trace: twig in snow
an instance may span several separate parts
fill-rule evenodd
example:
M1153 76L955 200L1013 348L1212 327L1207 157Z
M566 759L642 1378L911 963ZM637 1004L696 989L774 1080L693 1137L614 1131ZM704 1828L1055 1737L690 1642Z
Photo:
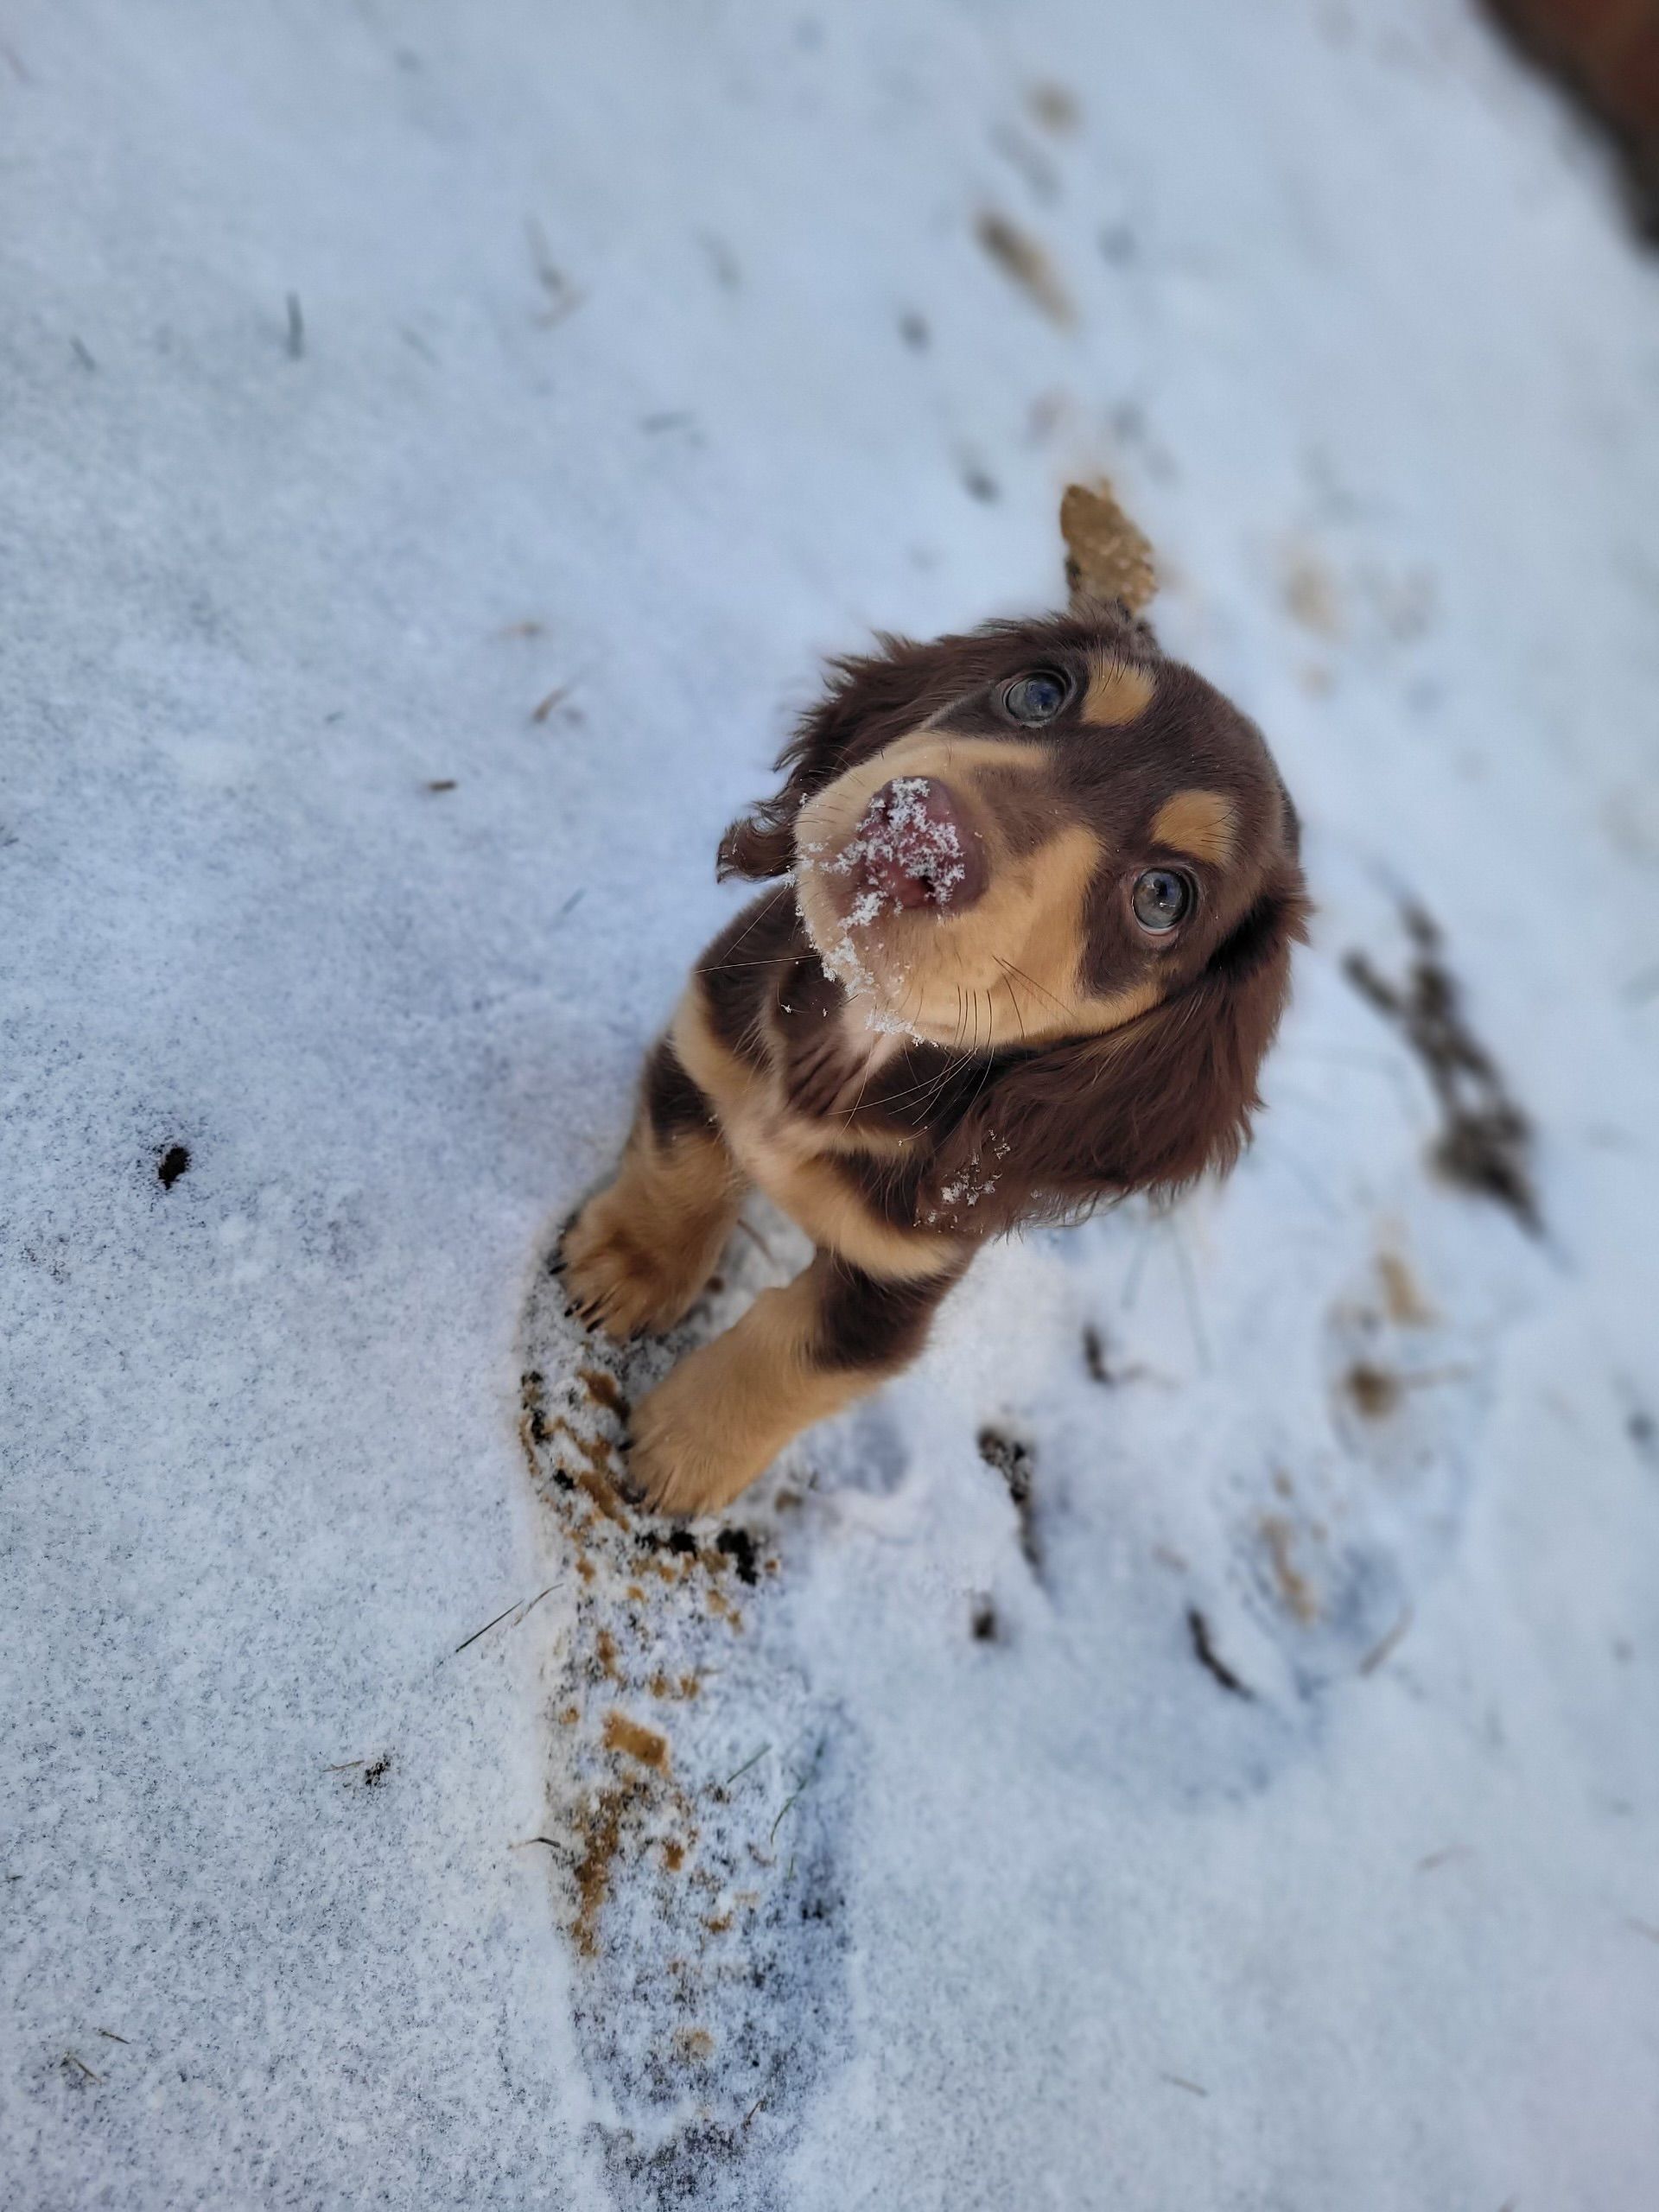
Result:
M92 2069L74 2051L66 2051L61 2063L67 2066L73 2065L86 2079L102 2084L105 2077Z
M72 334L70 340L71 348L75 359L82 368L89 372L95 372L98 366L96 359L79 336Z
M512 1844L508 1847L516 1850L539 1844L556 1850L562 1847L556 1840L543 1835L537 1834Z
M827 1735L819 1738L805 1771L799 1777L795 1789L780 1808L772 1826L768 1838L768 1849L772 1848L779 1826L813 1780L828 1740Z
M766 1846L768 1853L779 1836L779 1831L783 1826L783 1816L792 1809L811 1783L830 1738L825 1732L812 1746L812 1758L807 1758L806 1774L798 1774L793 1789L779 1807L779 1814L766 1838Z
M539 725L544 723L556 708L564 701L573 688L573 682L567 682L549 692L532 710L530 718L532 724Z
M1390 1656L1407 1633L1414 1618L1412 1606L1407 1603L1395 1623L1361 1661L1357 1671L1362 1677L1369 1677Z
M297 294L291 291L286 296L287 321L287 349L290 358L296 360L303 356L305 349L305 325L301 302Z
M523 1618L557 1586L556 1583L549 1586L531 1600L515 1602L459 1643L450 1656L457 1656L513 1613L518 1612Z
M1247 1700L1253 1699L1255 1693L1221 1658L1214 1647L1210 1625L1205 1615L1197 1607L1188 1606L1186 1619L1194 1653L1199 1662L1227 1691Z
M1186 2078L1166 2072L1160 2074L1160 2078L1169 2083L1201 2098L1207 2098L1210 2093L1203 2087Z
M517 1600L499 1614L469 1636L455 1647L451 1656L457 1656L517 1610Z
M130 2047L130 2039L101 2027L97 2027L94 2031L101 2037Z
M805 1786L804 1783L795 1789L785 1802L773 1822L768 1836L768 1848L773 1844L778 1828L783 1819L798 1800Z
M733 1783L752 1769L766 1753L772 1747L768 1744L763 1745L737 1770L718 1786L722 1790L728 1789Z

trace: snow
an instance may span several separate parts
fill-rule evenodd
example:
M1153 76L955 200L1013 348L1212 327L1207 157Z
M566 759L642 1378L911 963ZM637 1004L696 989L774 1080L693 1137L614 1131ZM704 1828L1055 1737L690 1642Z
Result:
M872 923L904 913L907 901L899 887L907 880L925 886L925 895L910 905L947 906L969 874L959 829L954 818L938 818L929 806L934 784L925 777L899 777L875 793L849 835L832 850L828 839L802 832L793 880L802 886L801 911L825 976L842 987L852 1025L880 1036L928 1041L904 1013L909 965L880 955L880 936L867 937ZM859 885L849 899L838 899L830 889L809 904L805 888L815 879L852 878ZM881 974L874 973L866 953L875 957Z
M966 871L958 828L953 820L935 820L927 810L931 783L925 778L900 777L893 780L888 803L878 811L874 808L857 834L825 868L826 873L845 875L873 861L890 863L893 868L923 878L929 885L929 901L948 906L953 888L964 880Z
M5 157L3 824L4 1967L0 2152L16 2207L634 2205L1648 2208L1659 2190L1659 1479L1656 1243L1659 296L1596 149L1453 0L1106 10L1036 0L805 10L111 6L16 10L0 52ZM1103 468L1159 551L1160 633L1262 721L1303 812L1319 917L1255 1149L1227 1189L998 1249L952 1298L926 1360L860 1413L809 1438L695 1554L651 1553L600 1510L615 1408L672 1354L580 1343L540 1262L620 1140L638 1058L730 903L711 861L827 652L1053 602L1062 486ZM1344 958L1407 994L1428 912L1469 1032L1529 1122L1539 1225L1433 1171L1447 1094ZM798 1262L794 1232L757 1209L687 1342Z

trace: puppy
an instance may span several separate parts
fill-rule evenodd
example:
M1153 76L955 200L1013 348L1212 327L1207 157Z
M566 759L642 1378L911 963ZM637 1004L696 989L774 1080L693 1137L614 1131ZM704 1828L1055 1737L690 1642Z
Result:
M773 884L707 949L644 1073L639 1108L614 1181L583 1207L562 1246L567 1289L582 1319L621 1337L678 1320L706 1283L752 1181L806 1230L817 1256L789 1286L765 1291L735 1326L685 1358L635 1409L628 1473L639 1501L676 1516L721 1509L804 1427L836 1413L916 1357L939 1304L984 1242L1027 1223L1073 1217L1135 1190L1169 1193L1234 1161L1249 1134L1259 1069L1287 999L1291 944L1306 934L1297 817L1259 731L1198 674L1166 657L1126 605L1082 600L1068 613L843 658L779 761L783 788L727 831L718 871Z

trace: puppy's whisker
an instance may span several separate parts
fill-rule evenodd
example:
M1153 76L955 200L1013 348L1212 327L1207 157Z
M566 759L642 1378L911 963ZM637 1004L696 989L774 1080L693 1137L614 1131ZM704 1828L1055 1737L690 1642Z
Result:
M983 1090L995 1062L995 1056L988 1056L980 1079L968 1102L964 1112L971 1112Z
M731 950L734 951L746 943L755 929L774 912L780 899L785 897L792 897L792 893L785 887L780 887L759 901L755 914L737 938L734 940Z
M948 1052L944 1067L937 1073L931 1073L901 1091L890 1094L882 1101L883 1106L893 1107L919 1096L924 1096L924 1110L938 1094L953 1073L960 1067L966 1065L969 1056L965 1053L952 1057Z
M927 1090L927 1094L918 1110L918 1118L925 1118L956 1075L969 1063L970 1055L963 1053L949 1059Z
M994 952L991 956L1006 972L1018 977L1039 995L1047 999L1063 1015L1074 1016L1079 1012L1074 1001L1063 1001L1014 963L1007 961Z
M874 1058L867 1060L857 1095L852 1106L842 1118L845 1123L850 1123L855 1117L862 1104L874 1066Z
M697 973L709 975L753 969L777 968L780 963L779 956L772 955L748 960L725 960L716 963L700 963Z

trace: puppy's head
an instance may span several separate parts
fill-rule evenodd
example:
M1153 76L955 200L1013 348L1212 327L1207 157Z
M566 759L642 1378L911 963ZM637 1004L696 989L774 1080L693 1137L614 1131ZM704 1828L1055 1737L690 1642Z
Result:
M1033 1185L1025 1205L1063 1211L1103 1189L1179 1182L1237 1150L1255 1099L1255 1075L1287 994L1289 942L1301 933L1305 910L1295 814L1259 731L1209 683L1160 652L1148 629L1116 607L1086 607L1062 617L1001 624L923 645L887 639L880 654L837 662L829 695L806 718L780 764L790 772L781 792L727 833L721 871L763 878L794 868L800 916L821 957L877 1023L963 1052L1013 1052L1016 1063L987 1094L977 1121L1012 1152L1024 1095L1046 1090L1051 1148L1064 1092L1092 1093L1096 1122L1132 1122L1139 1138L1071 1166L1063 1201Z

